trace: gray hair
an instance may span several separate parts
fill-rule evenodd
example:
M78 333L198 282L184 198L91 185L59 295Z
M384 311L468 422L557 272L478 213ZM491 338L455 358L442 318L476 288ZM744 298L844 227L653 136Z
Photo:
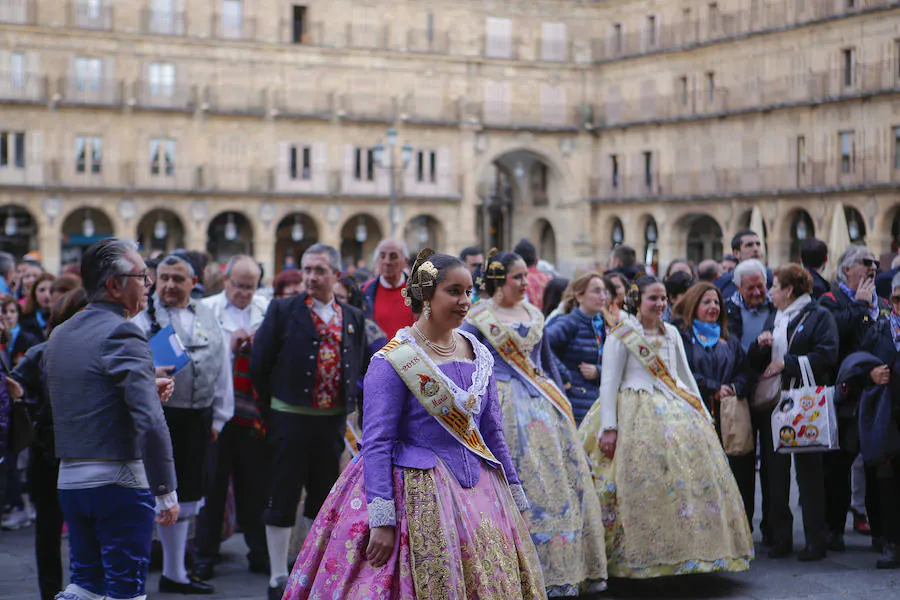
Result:
M81 272L84 287L90 302L102 299L107 294L106 285L107 281L118 278L131 272L136 266L124 255L130 252L138 250L137 244L131 240L116 238L107 238L94 244L86 250L82 259Z
M760 260L756 259L747 259L738 264L733 271L733 281L735 286L740 288L743 278L748 275L755 274L761 275L764 280L767 279L767 273L766 268Z
M229 279L233 270L233 269L240 264L246 263L250 265L258 271L262 272L259 265L251 256L239 254L232 257L228 262L224 270L224 276Z
M838 280L847 284L847 276L844 268L848 268L860 262L861 258L874 254L866 246L860 245L851 245L848 249L843 252L838 260L837 275Z
M15 269L16 263L15 259L12 254L5 252L0 252L0 275L5 276L5 274L14 269Z
M385 244L392 243L400 247L403 256L406 260L410 258L410 252L406 243L401 240L393 238L385 238L378 243L373 256L373 264L377 263L378 256Z
M891 283L891 287L892 291L898 287L900 287L900 273L897 273L893 278Z
M316 243L308 248L303 254L303 256L310 254L324 255L327 256L329 264L334 273L340 272L342 268L342 258L339 250L329 245L322 243Z
M170 254L160 261L157 266L157 270L161 266L177 266L182 265L186 266L192 278L197 276L193 265L187 260L181 256L174 254Z

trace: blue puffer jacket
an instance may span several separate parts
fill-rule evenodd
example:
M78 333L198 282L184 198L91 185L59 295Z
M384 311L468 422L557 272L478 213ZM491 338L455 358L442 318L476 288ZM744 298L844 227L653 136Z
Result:
M580 372L579 365L585 363L596 365L599 371L601 366L600 349L594 330L591 318L576 307L569 313L555 318L546 329L545 335L555 356L564 383L570 384L567 394L572 406L577 425L579 424L598 397L600 378L590 381L585 379ZM605 342L605 327L601 335Z

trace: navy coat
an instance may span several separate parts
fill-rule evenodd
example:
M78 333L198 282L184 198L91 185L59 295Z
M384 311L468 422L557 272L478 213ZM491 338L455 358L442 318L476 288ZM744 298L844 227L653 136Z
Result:
M561 315L554 319L544 332L555 357L563 382L571 385L566 392L572 406L576 422L579 424L598 397L600 378L593 380L585 379L578 368L581 363L594 364L600 371L601 365L600 348L606 337L605 326L601 334L601 343L597 339L591 318L576 307L569 313Z
M716 345L710 348L706 348L694 339L694 334L690 330L682 333L687 358L704 401L708 407L712 407L712 399L723 385L730 385L735 391L737 397L747 398L748 366L746 362L746 355L741 346L739 338L732 335L725 340L720 339Z

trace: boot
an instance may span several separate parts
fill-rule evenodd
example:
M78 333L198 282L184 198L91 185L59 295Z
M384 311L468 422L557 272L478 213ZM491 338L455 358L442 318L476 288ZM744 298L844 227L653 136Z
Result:
M900 568L900 552L897 543L885 541L883 551L876 563L876 569L895 569Z
M827 533L827 539L826 544L828 550L842 552L846 549L844 541L844 536L843 532L835 532L837 531Z

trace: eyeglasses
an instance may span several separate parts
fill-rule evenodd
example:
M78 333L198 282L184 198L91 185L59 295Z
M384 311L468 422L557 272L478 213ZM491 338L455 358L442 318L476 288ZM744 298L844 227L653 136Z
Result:
M149 273L145 271L140 273L134 273L122 274L121 277L136 278L143 278L143 286L148 286L152 284L152 280Z
M870 258L864 258L860 260L861 264L868 268L872 267L874 265L876 269L880 268L880 261Z
M232 279L228 279L229 284L235 287L237 290L247 292L253 292L257 289L255 285L244 285L235 283Z

